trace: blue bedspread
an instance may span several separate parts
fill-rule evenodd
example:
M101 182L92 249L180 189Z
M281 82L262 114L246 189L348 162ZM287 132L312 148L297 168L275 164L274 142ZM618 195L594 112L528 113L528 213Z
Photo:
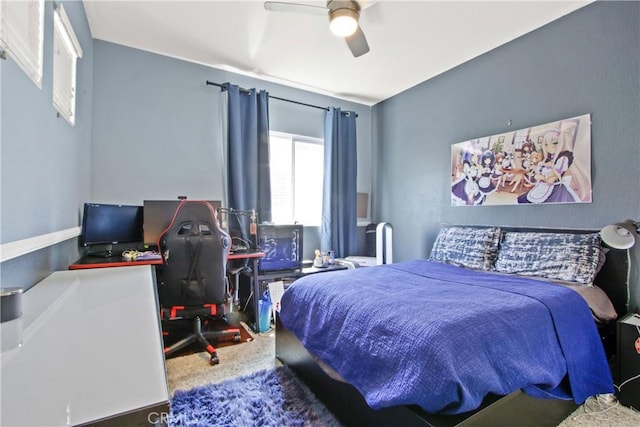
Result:
M598 332L586 302L574 291L561 286L525 278L474 271L430 261L417 260L402 263L306 276L289 287L282 298L281 319L284 326L295 334L306 348L334 369L348 382L356 387L373 409L397 405L417 404L430 413L459 413L474 410L488 393L506 395L519 389L538 397L572 398L578 405L592 395L614 392L612 379Z

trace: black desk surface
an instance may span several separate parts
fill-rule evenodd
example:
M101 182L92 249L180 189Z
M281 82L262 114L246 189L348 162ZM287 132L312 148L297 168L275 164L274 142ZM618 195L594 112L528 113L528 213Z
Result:
M258 271L258 276L260 280L266 280L292 278L298 278L307 275L311 274L328 272L333 271L344 270L348 268L347 266L343 265L334 264L326 267L317 268L319 267L307 267L299 269L292 270L276 271L262 272Z

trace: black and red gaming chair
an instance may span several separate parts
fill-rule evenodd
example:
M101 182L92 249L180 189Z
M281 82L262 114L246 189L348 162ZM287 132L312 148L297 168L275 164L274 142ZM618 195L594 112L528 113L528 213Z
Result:
M225 303L228 297L226 281L226 265L231 239L219 226L214 208L208 202L185 200L178 205L170 225L160 234L158 247L163 257L164 263L158 276L158 291L161 319L165 322L181 319L191 319L193 328L192 334L165 348L164 352L167 357L196 341L202 344L211 357L210 364L214 365L220 363L215 349L207 339L226 337L236 342L240 342L240 329L226 327L221 330L209 331L202 331L203 321L214 319L226 321L225 312Z

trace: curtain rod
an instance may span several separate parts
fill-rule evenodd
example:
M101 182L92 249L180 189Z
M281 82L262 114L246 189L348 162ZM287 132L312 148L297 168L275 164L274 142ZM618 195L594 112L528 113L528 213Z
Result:
M272 98L278 100L292 103L305 106L324 110L329 112L329 108L301 102L284 98L274 96L269 94L269 98ZM219 87L224 90L226 90L225 85L213 82L207 80L205 84ZM250 91L243 88L238 89L243 93L250 93ZM351 112L342 112L342 114L351 114ZM359 117L357 113L353 112L356 118Z

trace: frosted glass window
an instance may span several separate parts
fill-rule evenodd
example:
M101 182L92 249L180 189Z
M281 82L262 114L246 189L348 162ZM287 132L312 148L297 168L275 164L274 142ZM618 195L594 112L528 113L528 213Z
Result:
M61 4L55 11L54 16L53 61L53 104L60 116L64 118L73 126L76 118L75 110L76 102L76 77L77 59L82 57L82 50L69 20Z
M8 54L36 85L40 90L42 87L43 61L44 4L44 0L0 0L0 47L5 50Z

